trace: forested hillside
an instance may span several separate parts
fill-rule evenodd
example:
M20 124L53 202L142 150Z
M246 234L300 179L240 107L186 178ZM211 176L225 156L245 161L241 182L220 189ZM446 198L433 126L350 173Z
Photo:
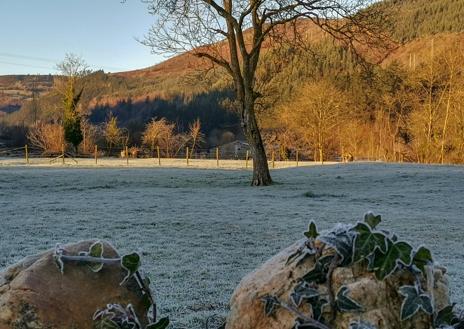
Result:
M394 35L400 42L407 42L419 37L423 37L440 33L453 32L462 32L464 28L464 2L460 0L392 0L390 5L396 8L398 15L395 20Z
M457 0L391 0L383 4L393 12L393 37L399 43L380 65L364 61L326 35L308 25L304 33L307 45L304 50L291 47L269 48L263 53L258 82L261 95L259 118L269 151L273 150L282 158L293 156L297 150L304 156L316 159L331 159L346 154L359 158L429 162L464 162L464 115L461 111L464 60L462 56L464 44L464 2ZM117 117L119 125L130 130L131 144L140 144L145 125L153 118L164 118L176 124L176 130L183 133L197 117L202 123L202 130L207 136L231 132L235 136L241 135L237 116L229 109L230 81L224 73L187 53L173 58L153 67L130 72L111 74L96 72L87 77L80 110L92 125L103 125L111 114ZM53 90L41 96L38 103L26 99L3 116L4 123L30 125L38 120L44 122L59 122L62 114L58 94ZM323 118L318 121L309 118Z

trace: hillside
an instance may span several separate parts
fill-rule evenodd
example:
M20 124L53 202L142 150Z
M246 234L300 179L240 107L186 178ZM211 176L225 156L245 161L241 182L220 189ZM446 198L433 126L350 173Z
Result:
M230 80L219 70L210 70L211 64L185 53L148 68L132 71L109 74L99 70L87 78L81 111L89 116L91 122L98 124L105 121L110 112L118 117L120 124L131 129L135 144L144 125L153 117L165 117L169 120L177 123L180 130L186 129L191 121L198 117L204 122L204 132L208 134L217 129L231 130L236 134L240 133L237 116L224 108L223 101L230 93ZM350 83L352 88L365 88L353 82L360 69L359 63L345 50L337 46L315 26L302 22L299 28L309 42L310 53L287 52L276 54L267 44L263 56L260 74L263 94L270 95L269 104L277 104L272 95L280 95L279 102L283 103L292 98L294 90L305 83L327 76L344 89ZM464 3L460 0L390 0L383 4L395 13L393 20L393 35L399 43L397 48L381 64L385 68L396 62L406 68L419 65L429 58L432 43L437 52L443 51L464 40ZM51 88L53 84L53 76L2 76L0 80L0 115L5 122L12 124L24 123L29 124L33 122L35 105L31 102L33 90L40 96L38 119L55 121L61 117L58 98Z
M460 32L464 32L464 2L461 0L391 0L390 5L396 8L398 17L395 21L394 34L397 39L401 42L407 42L414 39L441 33Z
M0 76L0 116L5 114L14 112L20 109L23 104L32 100L34 92L37 97L47 94L53 86L53 76L21 75L9 75L7 76Z

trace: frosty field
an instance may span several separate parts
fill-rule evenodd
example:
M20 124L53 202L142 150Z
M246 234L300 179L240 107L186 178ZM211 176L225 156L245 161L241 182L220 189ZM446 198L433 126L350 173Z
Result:
M453 300L464 306L464 168L456 166L437 166L356 163L325 166L317 166L273 170L272 175L277 184L266 188L248 187L250 171L240 170L149 168L34 168L10 166L0 167L0 221L1 227L0 254L0 270L24 257L52 247L59 242L65 243L92 238L108 240L122 252L141 251L144 269L151 274L161 314L170 317L176 329L204 329L206 319L213 315L226 316L229 297L242 277L268 258L299 238L312 218L321 229L330 228L334 223L357 221L368 209L383 215L383 228L394 231L415 245L424 244L433 249L435 259L448 268Z

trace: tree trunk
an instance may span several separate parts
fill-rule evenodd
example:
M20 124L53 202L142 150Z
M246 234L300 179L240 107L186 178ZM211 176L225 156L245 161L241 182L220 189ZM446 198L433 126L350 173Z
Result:
M254 111L254 100L244 101L243 108L242 123L244 132L250 147L253 159L253 176L251 184L253 186L266 186L272 184L272 180L270 174L266 155L261 136L257 123Z

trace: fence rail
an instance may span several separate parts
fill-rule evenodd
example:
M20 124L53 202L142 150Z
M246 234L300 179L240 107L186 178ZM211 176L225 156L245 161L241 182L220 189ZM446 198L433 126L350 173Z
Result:
M211 148L191 148L187 147L176 150L164 150L158 147L152 149L124 146L126 147L100 147L95 145L93 150L78 153L70 152L63 145L61 149L51 152L44 152L40 149L29 145L11 148L5 147L0 147L0 158L13 160L17 163L32 164L46 164L48 160L48 164L79 164L79 160L87 165L91 163L95 165L103 165L103 161L111 160L113 164L117 163L129 166L136 159L145 159L146 164L162 166L174 161L177 164L181 164L183 160L185 166L190 166L197 160L209 160L219 168L223 162L233 160L241 162L240 167L246 168L252 168L252 156L250 150L242 148L233 150L229 147L225 146L218 146ZM301 156L301 152L297 151L284 156L272 150L268 153L269 167L272 168L283 167L282 163L286 163L286 166L299 166L301 162L307 162L312 160Z

